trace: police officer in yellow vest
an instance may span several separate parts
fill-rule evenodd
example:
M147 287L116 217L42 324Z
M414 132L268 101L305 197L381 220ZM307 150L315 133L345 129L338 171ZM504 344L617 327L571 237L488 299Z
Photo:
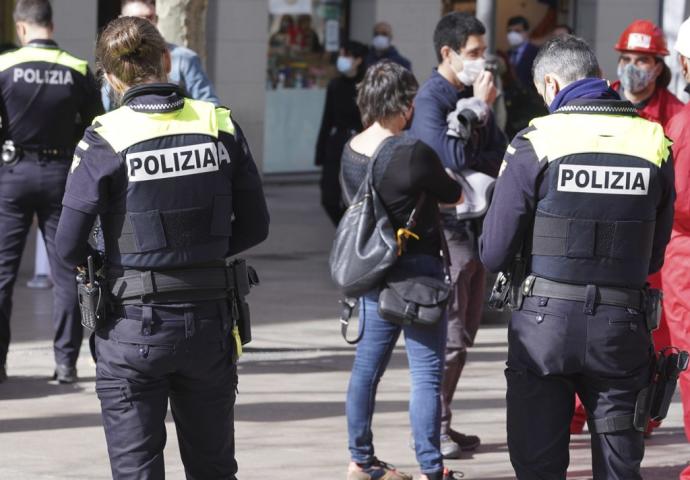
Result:
M645 289L646 276L660 269L671 230L675 194L669 144L660 125L641 119L632 104L622 100L599 76L600 70L594 53L583 40L569 36L552 39L539 52L534 64L535 85L552 113L532 121L529 127L517 134L507 151L481 238L481 259L491 271L512 271L514 284L519 286L512 298L514 309L508 332L507 391L507 426L510 457L518 479L564 479L568 465L569 426L576 392L589 412L594 479L640 479L640 465L644 452L643 435L646 417L635 413L638 395L650 383L653 349L651 337L653 293ZM524 274L516 266L525 265ZM514 262L519 253L523 261Z
M106 274L101 283L103 298L110 297L110 306L96 325L95 347L97 360L96 390L101 407L113 478L164 479L163 454L167 405L170 401L187 478L210 479L235 479L233 411L237 378L235 362L241 348L237 296L230 294L247 288L248 276L241 263L228 264L223 260L265 240L268 230L268 215L260 179L244 136L227 109L183 97L177 86L165 82L171 59L164 40L150 21L134 17L121 17L108 24L97 44L97 59L111 88L122 96L122 107L97 118L77 146L66 188L57 238L59 255L72 266L86 265L88 255L96 255L87 243L94 220L99 216Z
M76 364L82 340L82 329L79 319L74 275L71 270L57 261L54 238L61 209L60 204L69 167L76 143L96 115L102 113L99 89L86 61L75 57L60 49L53 40L52 10L48 0L18 0L14 12L17 34L23 47L0 55L0 142L2 146L2 161L0 165L0 383L6 379L5 365L10 339L10 322L13 288L28 232L35 214L45 239L54 283L53 304L55 378L62 383L71 383L77 380Z

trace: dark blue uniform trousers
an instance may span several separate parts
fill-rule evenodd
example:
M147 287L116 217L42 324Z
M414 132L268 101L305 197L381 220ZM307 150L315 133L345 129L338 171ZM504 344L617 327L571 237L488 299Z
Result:
M27 236L35 213L45 240L54 284L53 291L54 300L52 317L55 331L54 342L55 361L59 364L75 365L82 341L82 329L77 301L75 274L72 269L58 260L54 239L61 211L61 204L70 163L68 159L41 161L33 154L28 154L14 166L0 166L0 365L5 364L10 340L10 322L13 290Z
M592 315L583 314L583 303L556 299L527 297L521 310L513 312L509 328L509 355L506 372L507 382L507 423L510 458L518 479L523 480L541 479L546 480L565 479L569 460L569 426L574 406L574 392L580 396L591 420L633 414L637 395L650 381L653 350L651 336L645 325L644 314L615 306L597 305ZM610 479L633 480L642 478L639 471L644 452L643 434L631 428L609 433L592 433L591 438L594 480Z
M163 452L166 441L165 421L169 400L187 480L236 480L237 465L234 456L234 423L233 412L237 383L237 373L233 356L234 349L227 301L198 303L194 306L130 306L117 308L121 312L96 334L97 377L96 389L100 402L113 479L157 480L165 478Z

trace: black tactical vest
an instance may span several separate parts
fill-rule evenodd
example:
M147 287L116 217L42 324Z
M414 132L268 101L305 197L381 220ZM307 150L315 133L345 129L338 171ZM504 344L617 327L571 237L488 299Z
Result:
M225 258L228 250L232 218L232 187L229 172L230 157L226 145L218 138L220 130L235 135L229 111L206 102L192 100L179 97L177 108L160 113L148 113L125 106L97 118L95 131L105 139L118 154L126 167L125 213L119 214L106 214L101 219L106 253L109 264L141 269L162 269L203 264ZM137 105L139 110L144 110L147 105Z
M547 163L544 180L548 186L548 192L537 204L533 235L531 241L531 271L535 275L556 281L574 284L642 288L646 282L652 250L657 210L662 194L658 171L670 154L670 142L665 137L661 126L634 115L633 110L627 115L576 113L556 113L533 121L534 130L525 134L540 159Z

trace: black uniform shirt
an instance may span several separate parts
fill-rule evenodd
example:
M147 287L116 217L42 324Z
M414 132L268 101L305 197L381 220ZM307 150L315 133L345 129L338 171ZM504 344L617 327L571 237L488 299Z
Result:
M0 112L3 128L2 137L22 146L72 149L94 117L103 112L98 85L85 60L78 59L59 48L53 40L33 40L26 46L0 55Z

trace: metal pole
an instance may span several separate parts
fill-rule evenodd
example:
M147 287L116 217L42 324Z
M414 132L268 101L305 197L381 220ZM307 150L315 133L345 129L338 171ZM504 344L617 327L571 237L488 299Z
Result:
M484 25L486 29L486 33L485 37L489 53L495 53L495 34L496 28L495 24L496 16L496 0L477 0L476 5L476 16Z

